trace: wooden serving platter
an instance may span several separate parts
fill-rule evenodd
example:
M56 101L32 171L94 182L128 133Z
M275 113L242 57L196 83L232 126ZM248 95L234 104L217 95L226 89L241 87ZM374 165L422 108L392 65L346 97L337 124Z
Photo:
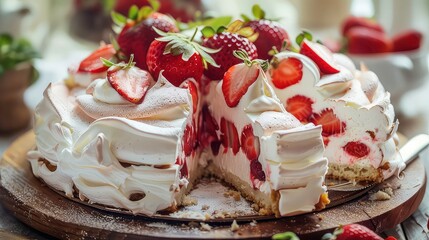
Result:
M318 239L326 232L330 232L340 224L359 223L364 225L377 232L392 228L410 216L420 204L424 195L426 183L425 171L421 159L417 159L408 166L402 179L392 178L370 191L375 191L388 185L394 188L394 193L390 200L382 201L370 201L367 189L362 192L329 193L333 203L346 200L347 202L316 213L312 213L291 217L264 220L258 219L257 223L250 222L251 218L242 219L238 217L240 228L232 232L230 222L209 222L209 228L198 222L170 221L139 216L133 216L107 211L84 205L66 198L54 192L48 187L33 176L25 153L34 146L34 137L33 133L27 133L14 142L5 152L0 167L0 200L5 208L21 221L34 228L57 238L78 239L103 239L112 238L127 239L156 238L182 238L186 239L195 238L201 239L208 238L242 238L251 239L270 238L273 234L286 231L293 231L299 235L301 239Z

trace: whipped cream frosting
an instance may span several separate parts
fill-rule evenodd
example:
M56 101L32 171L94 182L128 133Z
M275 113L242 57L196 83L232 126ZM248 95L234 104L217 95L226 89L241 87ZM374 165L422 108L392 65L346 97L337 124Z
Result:
M397 170L401 171L405 165L399 155L393 139L396 134L398 123L395 119L393 106L390 102L390 94L386 92L376 75L364 66L358 71L349 58L341 54L334 54L333 57L340 71L339 73L320 76L320 72L316 64L306 56L290 52L281 52L274 57L279 61L288 58L295 58L301 61L303 65L302 70L303 75L300 82L285 89L278 89L272 83L271 79L268 81L283 104L290 98L298 94L308 97L313 100L312 109L314 113L319 113L325 109L332 109L337 117L346 124L344 132L339 134L329 136L329 142L323 155L328 158L330 163L349 165L354 164L365 166L372 166L377 169L388 162L391 169L383 170L384 179L390 176ZM363 159L356 159L345 152L344 147L350 141L360 141L369 147L369 155Z
M121 98L110 85L106 79L99 79L88 84L88 89L76 88L69 90L62 82L49 85L45 91L43 101L36 107L35 118L36 150L29 152L28 157L35 175L57 190L62 191L70 197L76 194L74 187L78 190L81 200L129 210L133 212L151 215L158 211L175 205L177 194L182 186L187 186L187 180L180 177L180 166L175 164L178 156L182 155L182 140L184 126L189 123L191 100L189 92L185 89L175 87L161 76L158 81L149 89L143 103L138 105L123 102ZM135 199L136 194L141 197Z
M86 87L90 85L93 80L106 77L106 71L98 73L94 73L84 72L78 71L79 65L80 64L74 64L68 68L69 80L81 87Z
M239 134L246 125L251 124L254 131L255 136L259 138L261 152L258 160L261 164L266 175L266 181L255 186L269 197L272 191L276 191L280 194L279 205L280 215L286 216L314 210L322 193L326 192L326 188L323 184L324 176L327 171L327 160L323 156L324 149L321 134L321 127L311 124L303 125L294 117L286 111L277 97L273 89L268 83L264 72L260 70L259 76L244 95L236 107L230 109L223 98L222 85L223 81L210 83L210 91L206 98L209 104L209 110L218 123L223 116L226 120L233 122ZM235 155L229 150L225 153L221 153L216 156L211 156L214 164L224 171L229 171L251 186L253 185L250 175L250 164L245 154L241 150ZM301 200L303 194L298 193L305 193L305 201ZM219 152L223 152L222 145Z

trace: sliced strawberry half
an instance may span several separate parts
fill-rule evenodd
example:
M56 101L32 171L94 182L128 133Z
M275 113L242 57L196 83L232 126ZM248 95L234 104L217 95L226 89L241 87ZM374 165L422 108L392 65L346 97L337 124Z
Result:
M235 156L237 154L240 148L240 144L239 139L238 132L234 124L231 122L222 117L221 120L220 128L221 132L221 140L222 144L224 147L224 153L228 152L228 148L231 148Z
M266 180L266 176L264 171L263 171L261 163L256 159L250 162L250 177L253 183L253 187L256 188L257 185L255 180L258 180L262 182Z
M187 125L184 132L183 139L183 150L186 156L187 156L191 155L193 148L194 150L195 138L195 132L193 128L189 125Z
M148 72L133 66L123 67L115 65L108 69L107 74L107 78L112 87L120 94L123 98L132 103L138 104L142 102L146 93L151 82L151 76Z
M256 159L257 160L259 156L260 150L259 140L258 137L254 136L252 126L249 124L244 127L241 133L241 147L247 158L251 161Z
M219 138L217 134L217 130L219 130L219 125L210 113L210 112L207 105L204 105L201 110L201 113L199 117L199 137L198 135L199 144L204 148L208 147L211 143L215 141L219 141Z
M181 167L180 171L180 175L183 179L183 177L187 178L189 175L187 164L186 157L183 161L183 165Z
M322 45L321 44L309 41L306 39L304 39L301 46L300 53L308 57L314 61L321 71L323 73L327 74L331 74L338 73L339 71L338 67L334 60L332 53L329 49Z
M100 73L106 71L109 67L104 65L100 58L109 59L110 59L116 54L116 50L114 49L113 45L109 44L102 46L87 57L83 60L81 62L78 69L79 72Z
M222 89L225 100L227 105L231 108L237 106L243 95L246 93L249 86L255 82L259 75L260 70L257 64L253 64L249 66L245 63L241 63L235 65L228 69L224 76L222 85Z
M188 81L188 88L192 98L193 109L193 113L195 114L197 110L198 104L198 91L197 87L193 81Z
M275 87L280 89L284 89L300 82L302 78L303 74L302 70L303 66L302 62L296 58L288 58L278 62L274 61L272 70L271 75L272 82Z
M316 125L322 125L322 135L325 136L329 136L335 134L341 133L345 130L346 124L338 119L334 113L332 109L324 109L321 113L317 114L313 114L310 118L310 121Z
M344 151L350 155L355 157L360 158L364 157L368 155L370 151L369 147L365 144L361 142L355 141L353 142L349 142L343 147Z
M289 98L286 102L286 110L293 115L299 120L302 122L303 121L308 121L309 117L313 114L312 105L314 103L311 99L302 95L296 95L293 97Z

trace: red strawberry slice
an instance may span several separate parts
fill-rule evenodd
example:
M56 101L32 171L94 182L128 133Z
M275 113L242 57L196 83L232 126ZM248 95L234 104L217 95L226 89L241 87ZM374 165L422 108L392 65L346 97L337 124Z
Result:
M220 146L222 144L221 141L214 141L212 142L211 143L211 149L214 156L217 156L219 152Z
M195 134L193 128L189 125L187 125L184 132L183 141L183 150L186 156L187 156L191 155L193 148L194 150L195 138Z
M100 73L106 71L107 71L108 67L104 65L100 58L110 59L115 55L116 51L113 46L114 45L108 44L103 46L102 46L87 57L83 60L81 62L78 69L79 72Z
M220 128L221 132L221 138L222 144L224 147L224 153L228 152L228 148L232 148L232 150L235 156L237 154L240 148L240 144L239 139L238 132L234 124L231 122L222 117L221 120Z
M240 63L235 65L228 69L224 76L222 85L222 89L225 100L227 105L232 108L237 106L242 97L247 91L250 85L254 83L258 77L260 69L259 70L258 64L253 64L249 66L244 63Z
M259 156L260 150L259 140L258 137L254 136L252 126L249 124L244 127L241 134L241 146L243 151L248 159L249 160L251 161L256 159L257 160Z
M198 105L198 91L197 87L193 81L188 81L188 88L190 92L192 99L193 109L193 113L196 114Z
M361 142L355 141L353 142L349 142L343 147L344 151L350 155L355 157L360 158L364 157L368 155L370 151L369 147L363 143Z
M336 236L336 240L383 240L383 238L382 238L372 231L366 227L362 225L356 224L348 224L350 225L343 226L343 232L340 234Z
M338 73L339 71L338 67L334 60L332 53L329 49L322 45L318 43L312 42L305 39L302 43L300 51L300 53L308 57L314 61L321 71L323 73L327 74L331 74Z
M219 130L219 126L215 119L211 115L207 105L203 105L199 119L199 130L200 128L199 135L199 142L203 148L210 146L210 144L214 141L219 141L218 135L217 134L217 130Z
M303 66L301 61L295 58L288 58L283 60L276 64L274 61L273 68L271 74L272 82L274 86L280 89L284 89L300 82L302 78L303 74L302 70Z
M137 104L142 102L146 93L151 82L151 77L149 73L136 67L122 68L117 66L113 66L108 69L107 74L107 78L112 87L124 98L130 102Z
M188 168L187 166L187 162L186 157L183 161L183 165L181 167L180 172L180 176L183 177L188 178L189 174Z
M374 30L361 27L355 27L348 31L347 35L348 45L348 52L352 54L362 54L381 53L390 52L392 49L392 43L390 39L383 33Z
M299 120L302 122L303 121L308 121L308 118L312 115L313 111L312 109L312 105L314 102L309 98L302 95L295 95L295 96L288 99L286 103L286 110L293 115Z
M410 51L415 50L420 48L422 41L423 36L421 32L414 30L409 30L398 34L393 37L393 50L394 52L405 51Z
M313 114L310 118L310 121L316 125L322 125L322 135L325 136L329 136L335 134L341 133L345 130L346 124L338 119L334 113L332 109L324 109L321 113L317 114Z
M383 27L375 21L371 19L363 17L361 17L349 16L344 22L342 26L342 32L343 36L346 36L349 31L350 30L356 27L362 27L373 30L378 32L383 33L384 31Z
M260 162L256 159L250 162L250 177L252 181L254 189L255 187L256 189L256 184L255 179L259 180L260 181L264 181L266 180L266 176L262 168L262 166Z

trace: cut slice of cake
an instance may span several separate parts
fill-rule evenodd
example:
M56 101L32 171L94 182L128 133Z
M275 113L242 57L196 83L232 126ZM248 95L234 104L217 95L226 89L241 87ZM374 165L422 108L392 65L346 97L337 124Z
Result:
M42 179L50 186L70 197L74 196L89 202L129 210L133 212L151 215L160 210L175 209L180 202L189 182L193 182L201 175L197 167L196 152L185 145L189 131L195 131L192 115L192 101L188 89L175 87L162 77L147 91L143 103L136 105L127 101L114 90L106 78L95 80L86 90L79 87L69 89L62 83L51 84L45 91L43 100L36 108L35 130L37 150L29 154L34 174ZM180 171L186 160L186 174ZM181 158L184 162L176 162Z
M289 52L284 52L276 54L268 71L270 84L286 109L304 123L312 122L316 125L322 125L322 133L325 145L325 155L329 162L329 168L328 175L344 179L358 181L374 181L379 182L392 175L395 171L403 169L404 165L397 149L396 133L399 121L395 120L394 109L390 102L390 94L386 92L375 74L363 67L358 71L349 58L341 54L333 54L322 45L305 40L300 51L306 55Z
M219 82L212 81L208 84L210 90L205 98L206 110L206 121L214 123L216 131L211 131L211 141L206 143L218 148L211 148L203 158L209 161L209 167L212 173L230 183L249 199L258 203L264 213L274 213L278 216L288 216L323 208L328 202L323 179L327 169L327 159L323 157L323 140L321 136L321 126L315 126L311 123L303 125L293 115L287 113L275 95L274 91L268 84L265 74L257 62L248 60L243 63L233 66L227 71L223 80Z

